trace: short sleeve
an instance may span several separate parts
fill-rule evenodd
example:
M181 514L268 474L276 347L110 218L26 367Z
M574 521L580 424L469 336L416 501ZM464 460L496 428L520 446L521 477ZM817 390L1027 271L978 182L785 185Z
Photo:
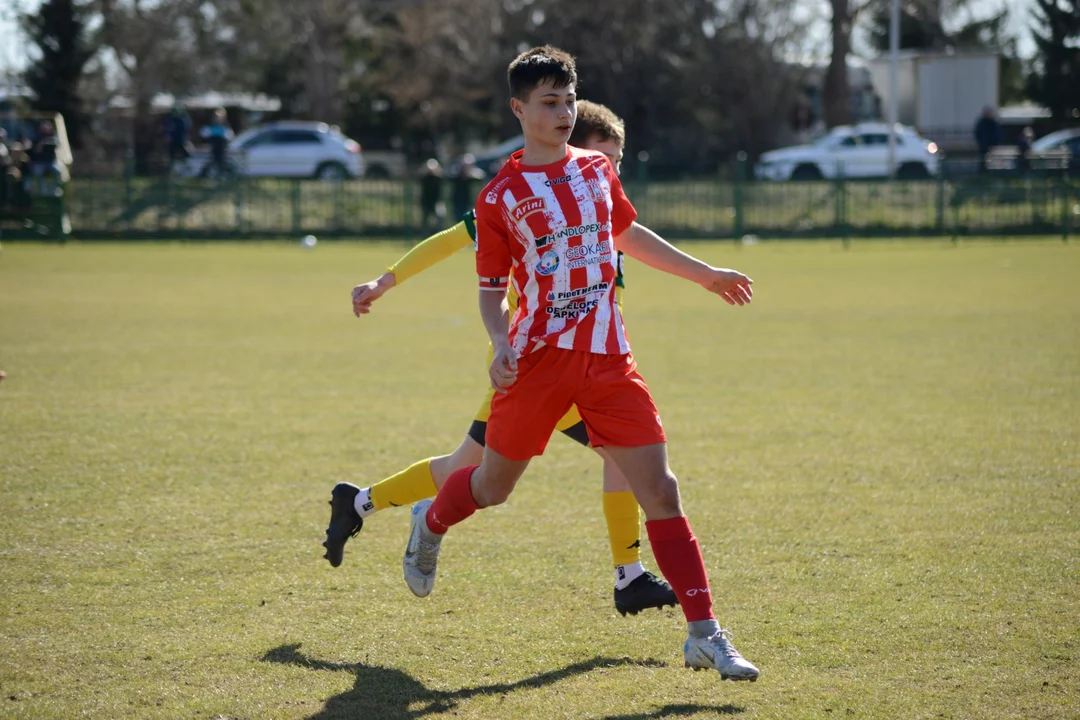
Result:
M508 287L512 264L512 257L510 252L509 237L500 205L484 203L477 206L476 219L476 241L477 249L476 260L477 272L480 278L480 287L485 289L500 290Z
M637 211L627 197L620 181L609 160L604 165L604 171L608 179L612 201L612 236L618 236L630 227L637 217Z

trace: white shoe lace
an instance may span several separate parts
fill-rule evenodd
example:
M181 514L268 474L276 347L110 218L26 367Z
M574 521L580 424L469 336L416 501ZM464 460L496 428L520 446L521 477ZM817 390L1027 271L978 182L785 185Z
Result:
M429 573L435 568L440 550L440 543L426 541L422 537L418 539L416 554L416 566L418 570L425 573Z
M721 628L717 633L709 637L708 642L715 647L719 648L724 655L730 658L742 658L741 654L736 650L728 638L734 637L732 633L726 629Z

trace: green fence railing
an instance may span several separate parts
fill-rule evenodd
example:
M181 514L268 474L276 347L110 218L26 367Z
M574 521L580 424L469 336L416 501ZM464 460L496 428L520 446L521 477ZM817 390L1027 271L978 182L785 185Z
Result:
M735 180L627 181L626 191L637 208L641 222L671 238L813 237L936 236L1051 234L1067 238L1080 223L1080 182L1063 177L979 177L950 180L941 178L913 181L827 181L772 183ZM111 238L251 238L316 236L421 238L419 192L414 181L364 179L340 182L276 179L237 179L227 180L116 177L72 180L61 197L34 200L29 206L0 207L0 233L5 237L104 239Z

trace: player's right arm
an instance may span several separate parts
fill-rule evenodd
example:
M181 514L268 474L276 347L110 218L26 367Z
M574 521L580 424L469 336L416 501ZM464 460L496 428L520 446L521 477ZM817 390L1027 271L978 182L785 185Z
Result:
M473 243L473 235L468 221L463 221L452 227L427 238L415 246L377 279L355 286L352 292L353 311L356 316L369 313L372 304L392 288L412 277L446 259L456 252Z
M510 342L510 314L507 293L513 261L510 251L509 237L502 212L490 204L478 205L476 222L477 252L476 262L479 279L479 308L482 321L491 341L494 355L489 374L492 386L498 392L504 392L516 380L517 368L517 355Z

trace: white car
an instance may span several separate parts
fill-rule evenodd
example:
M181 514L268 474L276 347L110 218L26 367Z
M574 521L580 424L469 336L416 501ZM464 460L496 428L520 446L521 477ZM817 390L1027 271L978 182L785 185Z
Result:
M343 135L337 127L318 122L282 121L252 128L235 137L229 144L229 160L231 168L240 175L254 177L295 177L334 180L362 177L364 173L364 163L359 143ZM191 160L198 169L196 173L206 176L215 173L207 154L199 153L200 157Z
M755 176L760 180L780 181L833 179L838 177L853 178L887 177L889 173L889 126L882 123L864 123L852 126L838 126L810 145L784 148L764 153L755 167ZM895 137L895 158L898 178L906 179L926 178L937 174L939 163L938 148L934 143L918 135L913 128L897 125Z

